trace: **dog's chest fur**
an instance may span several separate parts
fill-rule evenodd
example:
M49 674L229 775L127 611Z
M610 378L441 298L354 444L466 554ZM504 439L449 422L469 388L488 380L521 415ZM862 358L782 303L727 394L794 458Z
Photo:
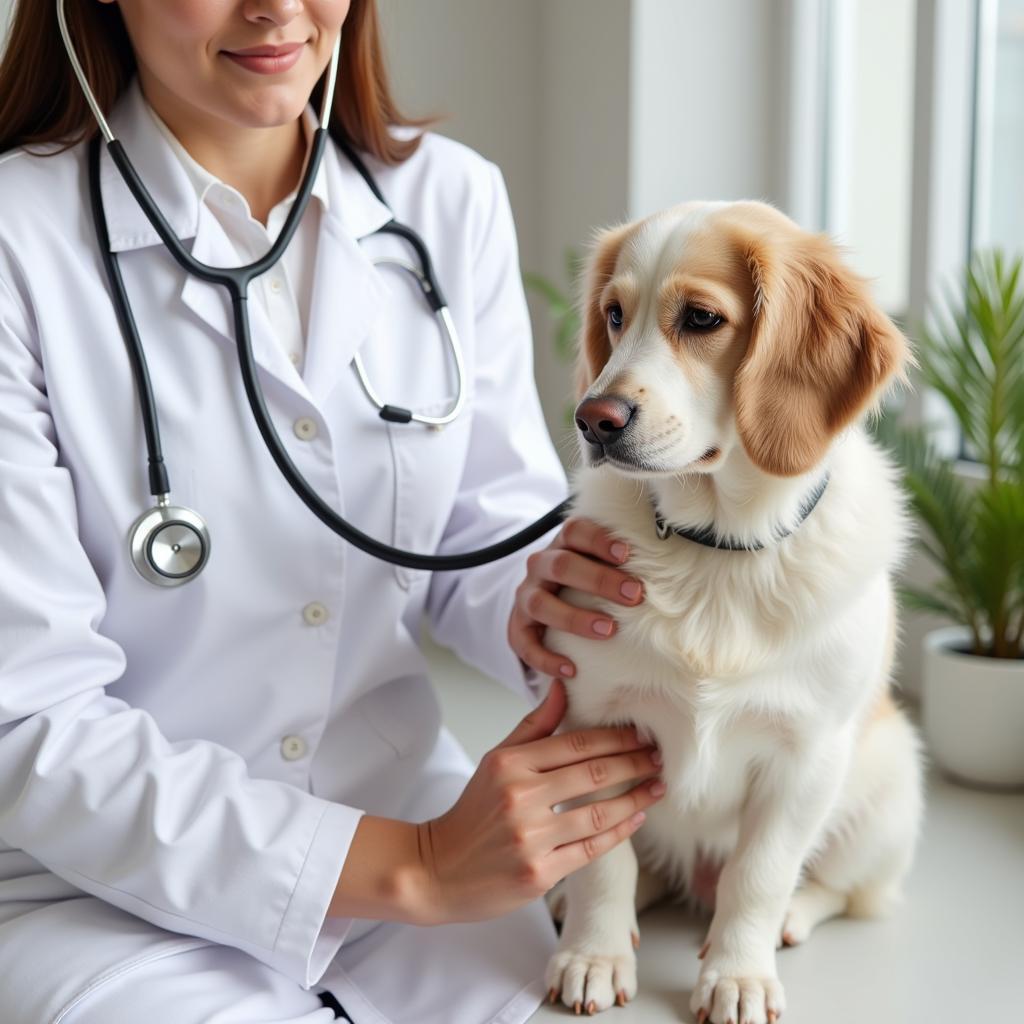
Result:
M857 714L857 704L869 699L870 680L882 662L890 595L889 573L904 549L903 517L890 470L874 446L857 433L834 456L830 487L814 512L797 531L777 545L759 552L718 551L677 537L657 538L649 500L634 482L601 470L585 470L577 479L576 513L602 523L629 543L631 555L625 569L644 580L645 600L631 609L574 591L565 596L573 603L604 608L619 624L610 640L591 640L549 631L547 645L571 657L578 669L569 685L569 727L634 722L657 740L663 752L669 796L649 814L647 831L668 815L686 814L708 848L727 849L733 840L739 811L753 771L818 730L833 728Z

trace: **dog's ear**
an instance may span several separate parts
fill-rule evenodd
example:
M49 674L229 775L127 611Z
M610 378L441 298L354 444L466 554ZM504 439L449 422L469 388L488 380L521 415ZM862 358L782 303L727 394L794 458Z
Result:
M621 248L631 229L628 224L602 231L595 237L588 259L580 305L581 329L578 345L575 380L577 401L581 399L589 387L600 374L611 354L605 315L601 307L601 296L606 285L613 276Z
M912 358L906 339L872 301L865 281L844 265L835 246L825 236L809 234L793 228L743 240L743 254L753 278L755 299L750 341L735 378L735 405L739 435L751 460L764 471L781 477L806 473L823 457L831 440L878 399L893 376L905 377L905 366Z

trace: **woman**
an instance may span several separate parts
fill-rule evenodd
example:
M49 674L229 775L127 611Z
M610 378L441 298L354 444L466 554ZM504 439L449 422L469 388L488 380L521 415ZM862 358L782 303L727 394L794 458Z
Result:
M561 877L631 834L658 793L656 754L627 729L552 735L566 706L560 684L476 769L444 728L416 640L422 618L466 659L536 702L543 674L572 673L542 645L544 625L556 624L600 638L614 625L561 603L556 591L567 583L636 603L640 587L615 568L625 548L590 523L572 523L526 563L527 552L473 571L431 574L392 568L349 547L308 513L272 464L244 404L227 301L219 287L185 275L171 259L104 151L99 172L106 224L147 355L175 503L202 510L212 537L210 562L187 586L153 587L132 568L125 531L150 500L135 391L88 208L87 141L95 129L61 46L53 4L20 0L0 72L0 743L0 1019L8 1023L327 1021L343 1006L352 1020L515 1024L534 1011L554 933L539 896ZM268 249L294 199L314 118L307 105L345 22L333 126L360 148L390 206L426 239L466 352L471 407L443 431L381 421L348 365L357 350L384 398L424 412L448 407L452 388L429 311L395 272L373 266L373 256L408 253L397 238L370 235L391 216L336 146L328 146L309 207L284 259L250 287L253 348L268 407L298 467L322 497L362 529L406 549L447 552L475 548L512 533L563 497L564 480L544 430L532 380L528 326L507 199L498 169L463 147L416 129L394 111L383 72L373 0L67 0L70 31L103 110L170 225L207 264L246 264ZM628 795L556 816L551 806L596 791L594 779L637 782Z

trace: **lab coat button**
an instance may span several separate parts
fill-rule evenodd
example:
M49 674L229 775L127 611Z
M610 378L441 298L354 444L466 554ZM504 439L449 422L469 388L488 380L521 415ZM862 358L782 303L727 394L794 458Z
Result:
M293 365L298 366L301 358L300 354L297 352L292 352L288 355Z
M295 435L301 440L310 441L316 438L318 431L316 423L313 419L306 417L302 417L295 421L293 427Z
M270 281L270 288L272 292L276 293L280 293L282 289L282 281L278 278L272 278Z
M285 760L292 761L300 759L306 755L308 747L306 742L302 737L295 735L288 735L282 739L280 748L282 756Z
M303 617L306 623L312 626L318 626L323 624L328 618L328 609L322 604L318 602L312 602L303 608Z

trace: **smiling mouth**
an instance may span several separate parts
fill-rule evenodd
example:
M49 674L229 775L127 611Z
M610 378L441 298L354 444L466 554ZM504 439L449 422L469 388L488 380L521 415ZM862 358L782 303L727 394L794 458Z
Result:
M288 70L295 65L301 56L305 43L296 42L274 46L268 45L249 48L237 51L221 51L224 55L237 64L250 71L262 74L277 74Z

